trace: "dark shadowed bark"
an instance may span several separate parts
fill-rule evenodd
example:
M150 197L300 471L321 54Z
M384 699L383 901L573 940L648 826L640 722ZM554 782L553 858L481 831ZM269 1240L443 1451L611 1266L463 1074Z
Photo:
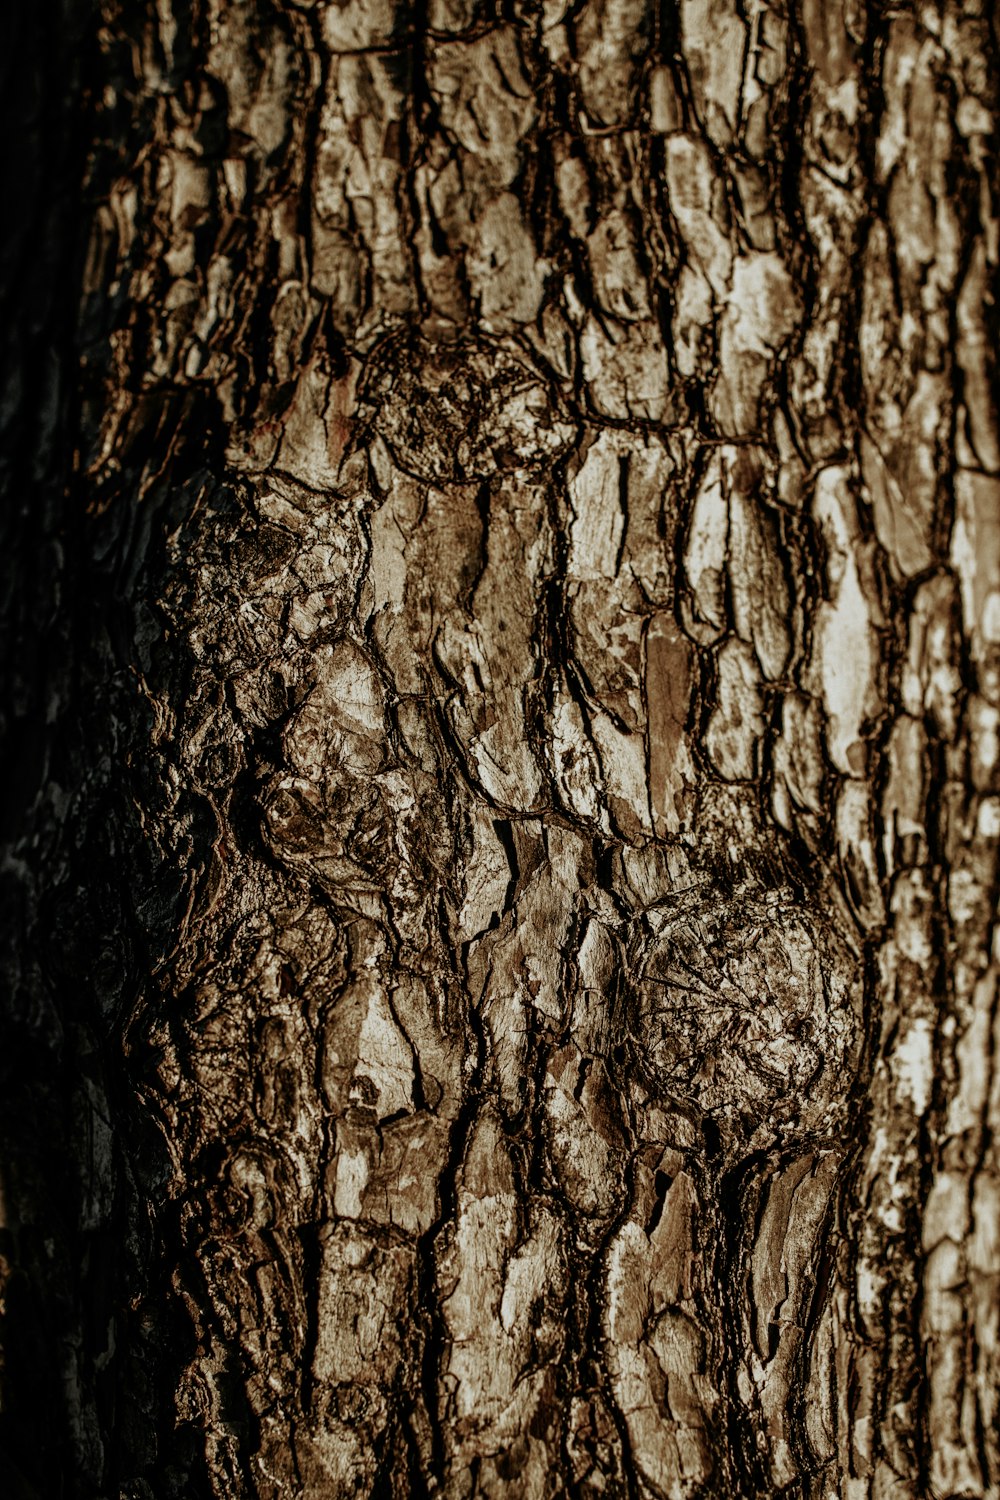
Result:
M56 132L33 171L57 184L24 206L3 289L38 349L61 356L71 401L13 387L12 490L42 497L12 525L5 620L23 741L4 876L11 900L13 1025L4 1108L5 1449L18 1494L75 1497L620 1496L635 1500L984 1500L1000 1498L1000 1087L994 922L1000 803L1000 436L996 410L998 34L990 5L608 1L104 2L38 57L48 102L12 107ZM83 240L68 226L77 164Z

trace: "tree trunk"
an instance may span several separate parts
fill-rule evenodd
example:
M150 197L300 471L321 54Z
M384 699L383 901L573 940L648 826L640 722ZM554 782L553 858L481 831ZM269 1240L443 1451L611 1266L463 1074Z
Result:
M1000 1014L993 940L1000 802L1000 437L996 401L998 30L990 5L608 0L251 3L102 0L84 55L85 246L72 292L81 299L69 376L81 399L40 450L76 455L72 481L11 556L70 546L45 607L75 665L40 668L24 716L45 749L8 844L7 875L21 932L7 1142L5 1447L23 1494L126 1497L587 1496L911 1500L1000 1496Z

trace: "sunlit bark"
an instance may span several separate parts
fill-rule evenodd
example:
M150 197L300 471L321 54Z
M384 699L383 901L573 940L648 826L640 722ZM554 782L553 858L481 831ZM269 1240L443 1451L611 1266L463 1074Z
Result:
M1000 712L1000 466L995 375L997 38L987 6L610 1L487 9L474 1L127 5L104 0L87 71L86 251L80 265L77 553L64 564L94 608L78 626L85 683L50 719L53 743L80 743L69 782L11 847L24 883L28 991L57 1018L18 1031L49 1057L80 981L87 1039L70 1050L81 1126L50 1125L78 1175L66 1211L115 1272L81 1277L67 1305L66 1495L791 1497L857 1500L1000 1496L995 908ZM55 1295L28 1243L51 1211L16 1170L11 1283ZM73 927L72 963L39 961Z

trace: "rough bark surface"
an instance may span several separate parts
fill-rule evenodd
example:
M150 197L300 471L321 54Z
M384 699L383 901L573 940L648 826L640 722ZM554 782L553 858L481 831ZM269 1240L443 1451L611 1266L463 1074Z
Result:
M23 1495L173 1497L467 1496L900 1500L1000 1498L1000 1015L993 933L1000 824L1000 454L996 370L998 33L990 5L597 1L102 2L85 39L85 242L75 277L78 410L37 451L76 454L72 482L10 555L63 545L71 590L35 591L74 657L21 712L44 747L9 841L5 875L24 942L12 958L14 1092L5 1112L7 1309L4 1337L7 1462ZM37 633L14 574L10 660ZM46 1338L48 1396L16 1373ZM23 1093L45 1087L44 1118L27 1124ZM40 402L18 390L5 409L21 422ZM26 1388L47 1402L48 1448Z

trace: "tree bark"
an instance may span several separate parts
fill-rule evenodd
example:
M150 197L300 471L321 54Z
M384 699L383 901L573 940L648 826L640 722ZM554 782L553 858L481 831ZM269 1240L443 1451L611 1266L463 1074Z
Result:
M1000 437L996 401L998 30L988 4L595 0L294 3L101 3L84 54L85 217L71 373L80 401L40 450L75 455L71 483L10 555L72 544L47 608L75 665L60 697L54 666L25 712L46 752L8 843L7 876L21 933L6 1140L8 1307L5 1329L5 1444L23 1493L124 1497L470 1496L900 1500L1000 1498L1000 1097L994 921L1000 817ZM33 1343L49 1341L48 1385L19 1386ZM49 1099L36 1141L24 1094ZM60 1435L40 1454L42 1399Z

